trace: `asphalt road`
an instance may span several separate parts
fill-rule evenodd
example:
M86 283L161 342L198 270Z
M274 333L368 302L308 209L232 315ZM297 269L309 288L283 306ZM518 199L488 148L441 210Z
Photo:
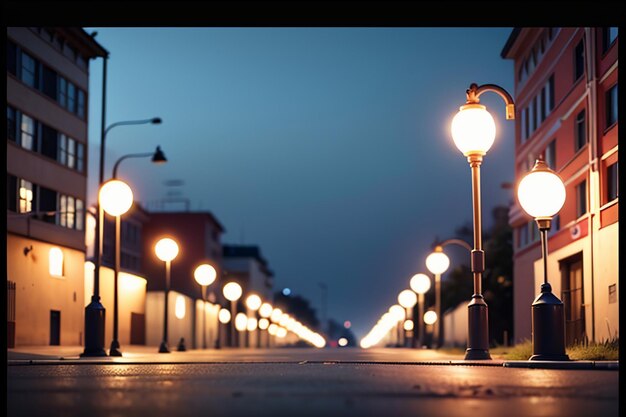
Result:
M422 355L437 355L436 352L416 352L399 349L381 349L366 351L355 349L299 349L243 352L235 350L183 352L169 355L140 354L119 360L82 361L69 358L62 360L21 361L10 355L7 370L8 416L196 416L447 416L551 416L618 416L618 372L614 370L582 370L526 369L465 364L442 364L441 357L414 361ZM152 356L160 360L156 363L147 363Z

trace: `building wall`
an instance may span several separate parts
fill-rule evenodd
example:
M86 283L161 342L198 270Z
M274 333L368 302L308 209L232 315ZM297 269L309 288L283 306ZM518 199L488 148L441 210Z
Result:
M467 347L468 317L468 307L466 302L462 302L456 307L452 311L448 311L444 316L444 327L443 325L444 333L444 344L449 346L462 347Z
M190 349L194 340L193 335L195 323L194 311L195 309L195 303L193 299L185 295L175 291L170 291L168 298L168 344L170 351L176 350L181 338L185 339L186 348ZM164 292L156 291L148 291L146 298L146 345L153 346L159 346L163 338L164 296ZM184 317L180 318L176 317L176 305L179 298L183 300L184 310Z
M218 326L218 313L220 308L218 305L208 302L203 303L202 300L196 300L195 311L195 317L197 318L195 322L195 347L199 349L203 348L203 327L205 327L206 337L206 345L209 350L216 346Z
M83 343L84 320L83 278L84 252L61 246L64 257L64 277L52 277L49 271L49 252L51 248L60 246L15 235L7 234L7 280L16 282L16 331L15 346L40 345L48 345L50 341L50 310L57 310L61 312L61 324L60 345L79 345ZM23 248L31 246L32 250L25 257Z

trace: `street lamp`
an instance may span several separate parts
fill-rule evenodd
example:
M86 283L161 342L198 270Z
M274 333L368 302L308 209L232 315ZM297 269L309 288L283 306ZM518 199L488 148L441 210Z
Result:
M491 91L496 93L506 102L506 120L514 119L514 101L508 92L497 85L487 84L480 86L472 83L466 93L467 99L466 104L460 107L460 111L456 114L452 122L451 131L454 143L467 159L471 168L472 182L474 248L471 252L471 269L473 274L474 292L472 299L468 305L468 346L465 357L466 360L491 359L489 352L488 317L488 308L481 291L482 277L485 267L485 256L482 247L481 201L480 184L480 167L484 156L490 148L494 141L496 132L494 119L484 106L479 104L479 96L485 92Z
M236 301L241 297L242 293L242 288L238 283L234 282L230 282L225 284L223 288L223 294L225 298L231 302L231 324L230 328L231 332L231 347L235 347L237 343L236 342L235 324L234 321L236 314Z
M94 289L90 304L85 307L85 348L81 356L85 357L90 356L106 356L104 349L105 313L105 307L100 303L99 288L100 269L102 254L102 242L103 238L102 233L103 229L102 210L98 208L98 218L96 222L94 247L96 248L94 255L94 262L95 266L94 275ZM99 170L99 177L98 184L99 190L104 182L105 143L107 133L113 128L121 125L144 124L159 124L163 121L157 117L151 119L127 121L114 123L105 128L106 104L106 72L108 57L108 52L104 59L103 76L102 111L101 126L101 136Z
M443 252L443 248L440 246L436 246L433 252L426 257L426 265L429 271L435 275L435 295L436 299L435 304L435 312L439 317L441 314L441 275L449 268L450 261L447 255ZM440 320L434 330L434 338L437 349L442 345L441 341L442 337L441 332L441 325L442 321Z
M246 299L246 305L249 310L253 312L255 320L258 320L258 311L262 305L262 301L260 297L256 294L250 294ZM250 333L246 333L246 347L249 347L250 342L249 341L250 337L251 337ZM260 331L256 332L257 336L257 348L260 348ZM257 326L252 330L248 332L256 330Z
M159 353L170 353L168 346L168 299L170 284L171 262L173 260L177 257L179 250L178 244L172 238L162 238L157 243L154 248L156 255L160 260L165 262L166 269L165 284L164 307L163 339L159 348Z
M541 293L537 296L532 305L532 336L533 354L529 360L554 360L565 361L570 359L565 352L565 323L563 302L552 293L551 285L548 283L547 266L548 249L547 248L548 232L551 226L551 218L558 213L564 204L566 196L565 187L560 177L548 167L542 159L538 159L531 171L524 176L519 183L517 191L518 200L523 210L535 219L541 236L543 267L544 281L541 287Z
M217 276L217 272L213 266L209 264L201 264L195 269L194 273L194 277L197 283L201 285L202 289L203 311L203 349L207 349L206 336L206 288L214 282Z
M417 295L412 291L407 289L400 292L397 299L399 304L406 309L406 320L412 320L413 317L412 312L413 308L417 302ZM410 332L411 331L405 329L405 346L407 345L411 348L414 344L414 338Z
M435 324L438 320L438 316L434 311L430 310L425 313L423 317L423 320L425 324L430 326Z
M269 326L269 319L273 311L272 305L266 302L260 306L259 310L259 314L261 318L259 322L259 330L265 330L265 332L259 331L259 337L261 337L261 334L265 333L266 338L266 342L265 344L268 349L270 346L270 336L267 330ZM264 318L267 322L267 326L261 324L261 322Z
M410 282L410 286L413 291L418 294L418 318L423 316L424 312L424 294L429 290L431 286L431 282L429 277L422 273L418 273L411 278ZM424 332L423 325L419 319L415 322L418 327L418 335L419 347L423 346L424 342Z
M120 232L121 216L129 210L133 203L133 194L131 188L123 181L112 179L103 184L100 189L98 201L103 211L110 215L115 217L115 237L114 260L114 302L113 339L111 343L109 356L122 356L118 339L118 302L118 278L120 266Z
M156 164L162 164L167 162L167 159L159 146L157 146L155 152L130 154L125 155L119 158L115 163L113 169L113 178L117 178L117 171L120 163L124 160L130 158L134 158L151 157L151 161Z

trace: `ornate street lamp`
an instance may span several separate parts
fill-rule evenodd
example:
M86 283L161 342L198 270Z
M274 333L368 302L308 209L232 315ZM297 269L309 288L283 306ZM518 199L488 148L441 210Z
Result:
M171 261L175 259L179 252L178 244L172 238L163 238L158 241L154 248L156 255L160 260L165 262L166 270L165 282L164 305L163 339L159 348L159 353L170 353L168 346L168 298L170 285Z
M518 200L524 211L534 218L538 226L541 238L544 281L541 287L541 293L537 296L532 305L532 336L533 354L529 360L552 360L565 361L570 360L565 351L565 323L563 303L552 292L551 286L548 282L547 265L548 248L547 248L548 232L551 226L551 218L558 213L564 204L566 196L565 187L560 177L553 171L547 165L542 159L538 159L531 171L520 180L517 191Z
M489 91L497 93L505 101L506 109L506 120L514 119L514 101L508 92L497 85L487 84L480 86L472 84L466 92L467 96L466 104L460 107L460 111L455 116L452 122L451 131L454 142L460 151L466 156L471 168L472 177L474 248L471 252L471 269L473 273L474 293L468 307L468 346L465 357L466 360L491 359L489 352L488 317L488 309L482 293L482 276L485 266L485 256L482 247L482 231L480 181L480 167L484 156L490 148L494 141L496 132L494 119L484 106L479 104L479 96L485 92Z
M435 311L438 316L441 316L441 275L449 268L450 261L447 255L443 252L443 248L440 246L436 246L433 252L426 257L426 265L429 271L435 275L435 294L436 298L435 307ZM441 347L443 335L442 336L441 325L442 321L440 320L435 327L433 337L437 348Z
M113 339L111 343L109 356L122 356L118 339L118 282L118 278L120 267L120 232L121 216L129 210L133 203L133 194L131 189L125 182L114 179L108 181L101 186L99 194L99 205L103 211L110 215L115 217L115 237L114 260L114 302Z
M413 308L417 302L417 295L412 291L407 289L400 292L398 296L398 303L406 309L406 320L412 320L413 316L412 312ZM405 345L408 345L408 347L413 347L414 343L414 339L412 330L408 330L407 331L405 327Z
M235 331L235 323L234 323L236 315L236 303L242 295L242 288L238 283L234 282L230 282L225 284L223 288L223 294L225 298L231 302L231 324L230 328L231 334L231 338L230 342L232 348L237 346L237 335Z
M429 277L422 273L418 273L411 278L410 282L410 286L413 291L418 294L418 318L422 317L424 313L424 294L429 290L431 286L431 282ZM424 327L422 321L418 319L416 323L418 330L418 335L419 347L424 346Z
M213 283L216 279L217 273L215 269L212 265L208 264L201 264L195 269L194 273L194 277L197 283L201 285L202 289L203 311L203 349L207 349L206 336L206 291L207 287Z

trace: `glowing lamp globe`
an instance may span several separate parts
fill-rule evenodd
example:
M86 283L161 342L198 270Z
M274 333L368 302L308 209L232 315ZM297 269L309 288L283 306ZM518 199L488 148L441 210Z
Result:
M389 308L389 312L395 321L397 322L404 319L405 317L405 309L401 306L397 304L394 305Z
M441 274L445 272L448 268L450 264L450 261L447 255L445 254L440 246L437 246L434 252L429 255L426 259L426 265L429 271L434 274Z
M257 329L258 323L257 319L253 317L249 317L247 321L247 330L249 331L253 331Z
M485 106L478 104L467 104L460 107L460 111L455 116L451 125L451 131L454 142L457 147L465 156L474 155L485 155L492 145L494 141L496 132L495 122L491 114L487 111Z
M409 290L404 290L398 294L398 302L402 307L406 308L410 308L414 307L417 302L417 296L413 291Z
M125 182L118 180L109 180L102 185L99 192L99 203L105 212L113 216L120 216L127 212L131 207L133 203L133 194L131 189Z
M242 293L242 289L240 285L234 282L228 282L223 288L223 294L226 299L230 301L235 301L239 299L241 297Z
M537 160L533 169L522 178L518 186L517 192L518 200L524 211L534 218L550 218L557 214L565 202L566 194L564 183L558 175L548 167L543 160Z
M231 313L227 310L229 309L221 308L218 314L218 319L220 323L226 324L230 322L231 318Z
M259 309L262 303L262 302L261 298L257 295L256 294L252 294L247 297L246 302L246 306L251 310L255 311Z
M412 290L418 294L424 294L430 289L431 283L430 279L426 274L418 273L411 278L410 282L410 286Z
M406 320L403 326L404 330L408 331L412 331L414 328L414 322L411 320Z
M258 327L262 330L267 330L270 324L268 319L266 318L260 318L258 322Z
M208 264L202 264L195 269L194 273L194 277L197 283L202 286L207 286L213 283L217 277L217 273L214 267Z
M423 318L424 322L428 325L430 325L434 324L437 320L438 318L436 312L432 311L428 311L424 314Z
M259 311L259 313L261 317L266 318L270 317L272 313L273 309L271 305L268 303L264 303L260 306Z
M173 239L169 238L163 238L157 242L154 249L157 257L162 261L167 262L171 261L177 257L179 250L178 244Z
M243 313L238 313L235 317L235 326L236 330L241 331L245 331L247 328L248 323L248 319L246 315Z

